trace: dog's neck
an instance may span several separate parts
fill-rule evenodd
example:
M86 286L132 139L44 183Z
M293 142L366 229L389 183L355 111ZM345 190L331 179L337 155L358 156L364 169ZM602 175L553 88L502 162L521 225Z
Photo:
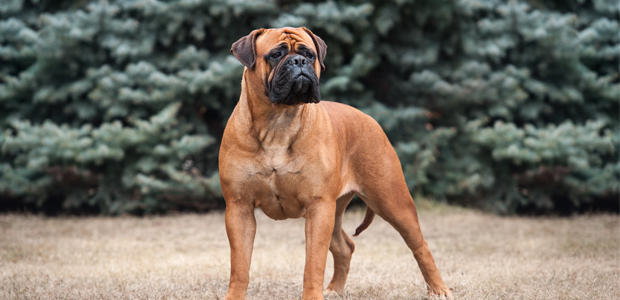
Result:
M277 146L279 147L290 146L298 136L301 129L302 122L306 121L309 114L308 104L291 105L277 104L271 103L268 96L264 92L264 86L254 86L246 80L245 71L242 83L242 91L239 105L241 105L247 114L245 120L249 122L248 127L250 135L257 139L263 147Z

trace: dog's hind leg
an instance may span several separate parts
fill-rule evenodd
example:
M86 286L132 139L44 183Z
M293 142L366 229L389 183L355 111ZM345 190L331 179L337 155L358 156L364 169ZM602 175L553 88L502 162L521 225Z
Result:
M359 170L362 174L361 178L368 178L364 182L360 182L361 197L373 211L393 226L401 235L412 252L427 284L429 295L451 298L451 292L444 284L427 243L424 239L421 231L416 208L405 181L397 155L388 143L386 144L383 156L361 162Z
M349 204L354 194L350 193L340 197L337 201L337 205L335 223L334 229L332 235L329 249L332 254L334 262L334 273L330 283L324 292L325 298L333 297L343 293L349 271L352 254L355 248L355 246L351 238L346 234L342 228L342 219L346 206Z

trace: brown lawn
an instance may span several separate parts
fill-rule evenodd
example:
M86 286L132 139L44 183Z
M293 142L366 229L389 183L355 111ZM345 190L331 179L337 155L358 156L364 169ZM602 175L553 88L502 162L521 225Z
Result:
M0 299L222 299L226 292L229 269L229 251L222 212L203 215L181 215L139 218L132 217L54 218L18 215L0 215ZM456 299L620 299L620 224L618 215L597 215L566 218L539 218L503 217L450 207L431 205L422 201L420 216L423 231L446 283L453 288ZM425 285L411 253L395 230L377 217L370 228L354 240L357 245L344 299L425 299ZM298 299L301 292L304 257L304 220L272 221L257 210L258 230L254 250L248 299ZM346 213L344 227L351 234L363 218L363 210ZM330 256L325 283L330 279L332 262Z

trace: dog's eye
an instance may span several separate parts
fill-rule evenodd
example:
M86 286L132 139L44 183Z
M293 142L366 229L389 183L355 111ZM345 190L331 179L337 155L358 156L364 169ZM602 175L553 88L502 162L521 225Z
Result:
M278 51L280 52L276 52L271 55L272 60L273 59L276 59L282 56L282 52Z
M314 55L312 53L308 52L306 52L305 56L309 59L313 59L314 57Z

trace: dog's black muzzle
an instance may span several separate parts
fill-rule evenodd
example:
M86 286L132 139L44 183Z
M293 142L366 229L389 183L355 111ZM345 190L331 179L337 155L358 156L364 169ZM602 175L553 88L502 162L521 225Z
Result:
M318 103L320 100L319 80L313 68L313 60L305 57L301 55L295 54L282 61L274 70L275 74L269 84L268 88L270 101L274 103L292 105L302 103Z

